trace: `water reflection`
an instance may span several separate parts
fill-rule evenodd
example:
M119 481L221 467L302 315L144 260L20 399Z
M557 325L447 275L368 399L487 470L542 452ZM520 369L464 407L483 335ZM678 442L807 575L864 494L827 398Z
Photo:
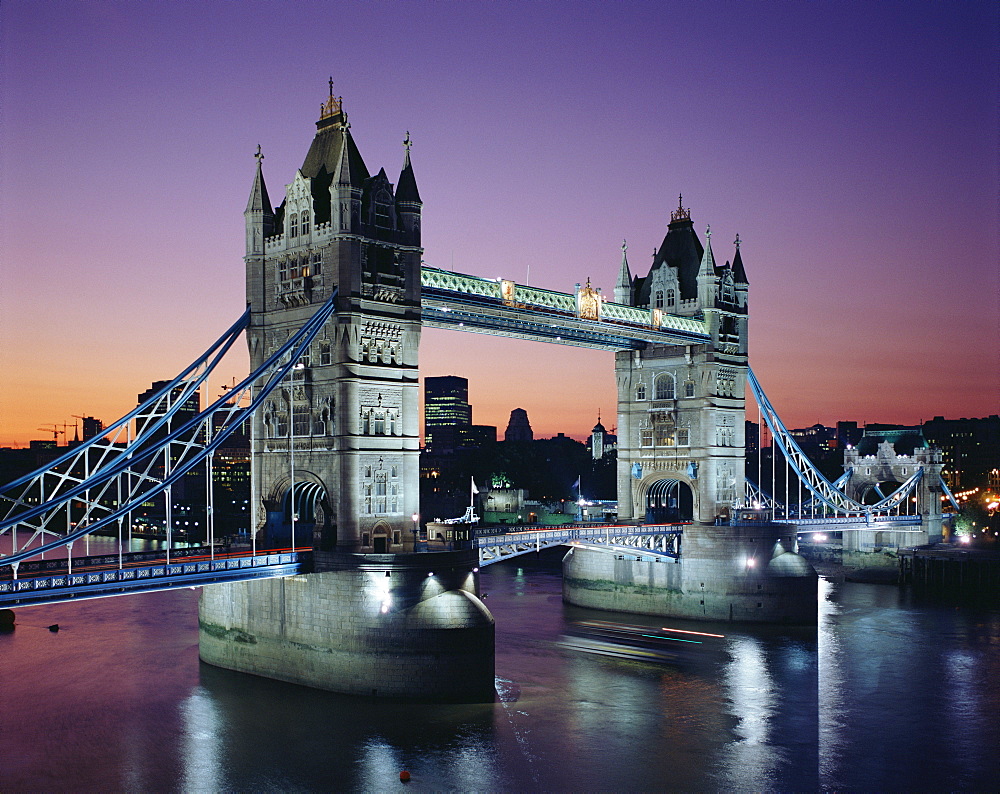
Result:
M210 792L220 790L219 775L222 769L222 758L219 751L219 745L224 739L225 733L213 700L203 687L199 687L180 706L184 728L184 760L183 790Z
M497 674L501 695L495 703L473 705L402 703L346 697L210 667L198 663L196 593L186 590L19 609L17 631L0 636L0 753L0 790L6 792L73 790L314 791L395 789L402 768L412 772L412 789L469 791L824 790L997 790L1000 750L1000 614L916 603L893 587L821 583L820 624L807 630L691 622L683 628L725 634L725 653L658 664L575 652L558 644L573 621L622 620L655 629L666 624L655 618L619 616L562 605L559 556L542 554L487 568L482 581L497 622ZM64 627L57 635L46 630L54 622Z

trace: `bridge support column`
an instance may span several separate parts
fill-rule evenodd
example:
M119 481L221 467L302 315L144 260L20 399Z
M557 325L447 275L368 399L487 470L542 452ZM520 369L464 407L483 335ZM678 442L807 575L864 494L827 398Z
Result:
M809 563L794 552L795 534L789 527L760 523L722 526L694 524L684 529L681 557L675 562L639 562L627 555L572 549L563 562L563 600L575 605L611 611L678 618L809 625L817 621L817 575Z
M202 660L217 666L327 690L358 695L489 703L494 697L494 620L479 598L476 551L411 554L385 554L315 553L315 574L203 587L199 607L199 649Z

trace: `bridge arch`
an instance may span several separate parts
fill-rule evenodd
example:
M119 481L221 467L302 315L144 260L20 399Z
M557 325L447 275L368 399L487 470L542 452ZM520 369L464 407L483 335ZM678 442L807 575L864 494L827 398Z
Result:
M698 513L698 491L687 476L679 472L657 472L644 477L634 491L634 515L643 517L646 523L670 523L680 521L691 521Z
M265 500L268 518L266 531L268 541L279 543L291 541L292 514L295 514L295 544L331 550L336 544L336 516L331 506L326 487L318 476L308 471L295 471L294 505L291 478L287 475L280 478L273 483L269 498Z

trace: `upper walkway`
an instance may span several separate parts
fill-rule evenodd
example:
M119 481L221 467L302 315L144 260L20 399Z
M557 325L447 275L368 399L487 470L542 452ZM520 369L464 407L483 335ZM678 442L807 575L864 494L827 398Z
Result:
M706 324L700 319L647 310L606 301L596 291L586 287L577 295L521 285L505 279L490 279L426 267L421 267L421 293L422 321L425 326L464 330L536 341L543 341L606 350L640 349L649 344L686 344L709 340ZM582 307L580 297L584 292L593 299Z

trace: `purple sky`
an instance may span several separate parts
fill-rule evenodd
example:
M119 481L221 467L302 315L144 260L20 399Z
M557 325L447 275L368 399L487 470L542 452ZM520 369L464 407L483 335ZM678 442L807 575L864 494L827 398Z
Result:
M0 284L0 446L46 436L37 427L89 413L110 423L154 380L173 377L235 319L244 306L243 217L259 142L271 197L277 203L307 151L329 74L351 117L352 131L370 169L398 177L407 129L424 209L425 259L429 265L524 282L563 291L588 278L611 293L626 237L633 273L645 273L681 192L701 235L710 222L716 259L726 260L738 231L751 287L751 364L789 427L845 419L912 423L935 416L980 416L1000 411L1000 277L998 273L998 4L991 2L865 3L92 2L5 1L0 5L2 134L2 280ZM600 409L609 427L615 420L612 354L443 331L424 332L421 374L467 376L476 422L505 426L511 408L525 407L538 436L587 433ZM232 363L230 375L241 374L245 355Z

